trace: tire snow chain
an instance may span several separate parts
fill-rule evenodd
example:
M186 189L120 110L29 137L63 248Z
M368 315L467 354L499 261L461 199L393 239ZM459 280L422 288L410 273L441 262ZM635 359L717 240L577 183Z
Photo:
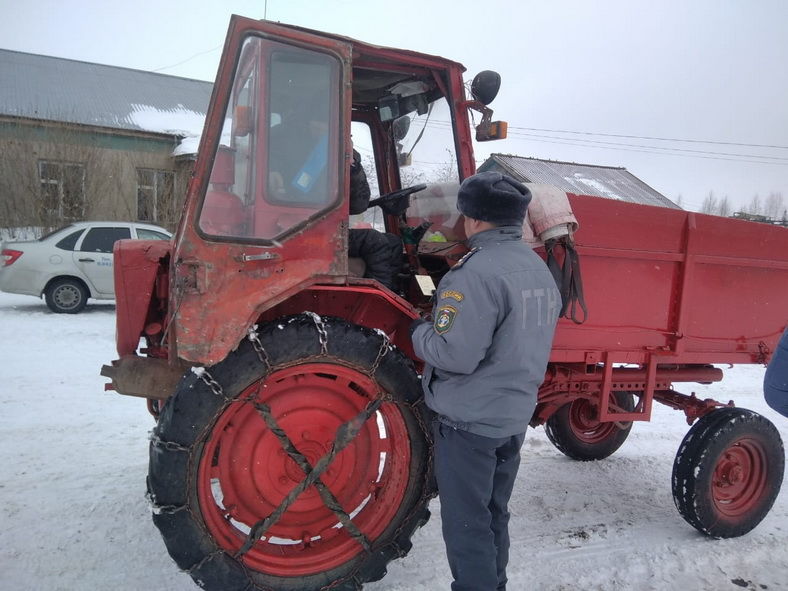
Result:
M260 360L266 366L266 375L271 373L272 367L267 353L263 347L257 332L258 325L254 324L248 331L248 338L252 345Z
M324 322L321 316L313 312L305 311L303 314L312 318L316 326L321 347L321 355L327 355L327 343L328 337Z
M388 336L383 331L379 329L375 331L382 337L382 342L376 358L373 364L367 372L370 377L374 376L383 358L389 351L393 347L391 347Z
M382 400L378 398L369 401L363 410L353 418L339 426L330 451L318 460L316 464L305 474L305 478L294 488L286 496L280 504L269 516L253 525L247 538L240 550L235 554L235 558L240 558L277 522L299 495L312 485L317 483L320 477L334 459L358 434L365 423L380 407ZM300 454L281 428L276 423L268 406L262 403L254 403L255 408L260 412L266 423L276 435L288 455L301 466L298 456L309 466L304 457ZM342 509L331 494L331 505L323 496L322 490L318 487L324 502L345 525L343 515L347 517L348 533L359 542L365 550L370 551L369 542L352 523L344 511L338 512L332 505Z
M145 497L153 514L158 515L166 514L171 515L188 509L187 505L161 505L156 503L153 496L150 492L146 492Z
M180 571L192 576L192 573L198 570L207 562L214 558L223 554L222 550L216 550L216 551L209 553L196 563L187 569L183 569Z
M191 371L199 377L211 390L213 394L227 401L229 401L220 384L216 382L207 370L203 367L193 367Z

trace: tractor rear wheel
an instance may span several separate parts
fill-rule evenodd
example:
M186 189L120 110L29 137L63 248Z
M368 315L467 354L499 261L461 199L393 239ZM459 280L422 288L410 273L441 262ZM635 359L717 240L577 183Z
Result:
M710 537L721 538L737 537L747 533L760 523L771 508L780 490L784 471L784 453L782 441L776 428L768 419L750 410L730 406L712 411L696 422L682 441L675 459L672 477L672 486L674 501L682 517L695 528Z
M427 520L431 477L431 450L422 413L421 387L411 362L380 333L336 319L304 314L286 318L251 331L248 338L227 359L210 368L197 368L187 375L164 407L151 441L148 485L156 524L173 559L205 589L219 591L267 589L281 591L354 590L385 575L387 562L409 552L413 532Z
M587 399L580 398L566 404L549 417L545 425L546 434L556 448L570 458L581 461L589 461L603 459L615 452L626 441L632 426L632 422L600 422L598 405ZM632 393L621 391L613 391L611 397L613 402L621 412L632 412L635 406Z

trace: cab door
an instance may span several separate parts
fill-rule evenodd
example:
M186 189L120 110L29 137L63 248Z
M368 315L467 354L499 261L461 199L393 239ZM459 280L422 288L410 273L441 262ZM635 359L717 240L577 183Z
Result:
M340 283L346 275L349 166L353 154L349 146L351 45L343 40L265 22L233 17L207 118L193 180L188 191L186 208L177 234L171 297L177 343L177 355L190 361L217 362L233 349L260 313L315 283Z

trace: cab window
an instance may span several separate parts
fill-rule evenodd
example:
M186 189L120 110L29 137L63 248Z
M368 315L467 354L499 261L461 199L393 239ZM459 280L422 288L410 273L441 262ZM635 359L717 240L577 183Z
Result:
M222 237L237 237L255 240L278 240L338 201L341 178L340 160L338 151L340 128L340 62L333 56L251 36L245 43L241 52L223 131L199 219L199 228L206 234Z

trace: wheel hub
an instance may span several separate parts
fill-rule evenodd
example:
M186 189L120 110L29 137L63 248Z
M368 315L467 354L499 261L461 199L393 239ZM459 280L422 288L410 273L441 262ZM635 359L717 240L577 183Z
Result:
M735 517L748 511L758 504L766 486L766 455L761 443L753 439L742 439L733 443L720 457L714 469L713 488L713 496L714 502L720 512L729 517Z
M54 295L54 298L58 305L64 308L70 308L75 306L79 301L79 293L72 286L64 286L57 289Z
M273 372L262 385L255 382L221 413L205 445L199 462L198 495L201 512L212 535L225 550L235 553L243 545L251 528L275 512L287 495L307 477L304 471L284 449L253 403L267 404L277 424L311 467L332 450L338 428L358 415L370 400L380 396L380 387L366 375L349 367L331 364L304 364ZM335 456L320 478L356 526L371 541L381 534L396 514L407 486L410 444L402 415L393 403L383 403L377 413L367 420L354 440ZM326 505L314 484L300 495L241 559L253 569L283 576L309 575L331 569L350 560L364 550L340 523L337 513Z

